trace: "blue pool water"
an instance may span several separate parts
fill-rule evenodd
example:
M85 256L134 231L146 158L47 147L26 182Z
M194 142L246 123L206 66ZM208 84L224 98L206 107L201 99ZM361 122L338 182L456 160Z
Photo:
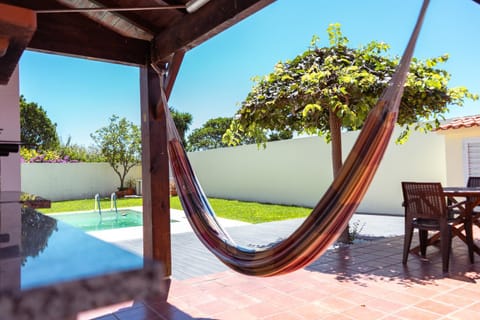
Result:
M117 215L114 211L102 211L101 215L97 212L86 212L70 213L54 214L50 216L68 224L86 231L106 230L129 227L139 226L143 225L142 213L134 210L119 210Z

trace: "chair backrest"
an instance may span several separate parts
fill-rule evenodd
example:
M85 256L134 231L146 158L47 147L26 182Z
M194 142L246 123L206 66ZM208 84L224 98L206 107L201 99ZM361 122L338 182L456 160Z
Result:
M469 177L467 183L467 187L480 187L480 177Z
M441 183L413 182L402 182L402 188L404 200L405 213L406 217L413 218L436 219L446 218L448 215L448 210L445 197L443 193L443 189Z

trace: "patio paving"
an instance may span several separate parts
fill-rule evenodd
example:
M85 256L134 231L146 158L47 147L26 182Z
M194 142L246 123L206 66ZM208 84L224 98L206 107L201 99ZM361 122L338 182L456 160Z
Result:
M173 277L167 301L163 303L161 298L138 302L130 302L80 315L79 319L117 320L200 319L380 319L476 319L480 313L480 258L477 254L475 264L469 264L466 245L458 239L454 239L449 274L443 274L441 268L441 257L438 248L428 247L427 260L411 254L407 266L402 265L403 236L393 236L329 250L323 256L306 268L290 274L268 278L257 278L240 275L232 271L216 271L182 280ZM193 269L200 268L202 263L197 256L191 256L190 264ZM480 234L476 228L475 241L480 246ZM188 243L182 243L182 249L189 251ZM231 228L240 231L252 226ZM414 246L418 238L414 238Z
M187 221L178 210L174 210L174 215L176 222L171 224L172 228L172 278L179 280L189 279L195 277L228 270L214 255L207 250L192 231ZM304 219L295 219L258 224L246 224L220 218L221 225L225 227L234 240L238 243L245 246L262 246L286 237L302 223ZM372 239L403 234L403 217L365 214L355 214L351 220L352 224L358 224L357 230L361 239ZM117 229L116 235L106 231L90 233L106 241L112 242L123 248L143 256L143 244L141 227L136 227L135 229L127 232Z

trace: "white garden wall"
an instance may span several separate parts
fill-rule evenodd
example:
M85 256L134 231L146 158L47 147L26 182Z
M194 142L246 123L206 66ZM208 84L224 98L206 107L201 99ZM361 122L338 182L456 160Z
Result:
M266 150L252 145L189 153L192 164L207 195L212 197L297 205L313 207L332 181L330 146L321 137L307 137L268 143ZM412 133L411 139L403 145L397 145L392 141L368 192L358 208L359 212L398 214L403 214L401 187L401 181L438 181L446 185L461 185L463 178L447 175L446 137L442 134L434 133ZM22 190L36 194L52 200L91 198L97 193L105 196L115 191L119 184L118 178L107 163L78 163L76 164L22 164ZM356 131L343 134L344 157L346 157L357 136ZM141 169L138 167L130 173L129 178L141 179ZM393 135L398 137L398 129Z
M108 163L24 163L21 165L22 191L38 195L54 201L76 199L94 198L95 194L98 193L102 196L107 196L116 191L120 184L118 177ZM130 170L125 182L129 179L141 179L141 166L136 166Z
M308 137L269 143L266 149L258 149L256 145L244 146L191 153L190 158L206 193L214 197L309 206L314 206L332 181L332 171L330 159L330 147L321 137ZM403 145L397 145L392 141L370 188L359 208L359 212L402 214L403 210L401 206L402 198L400 182L408 180L417 181L439 181L446 184L446 166L444 137L434 133L427 134L413 133L409 141ZM357 136L358 132L350 132L343 135L344 157L347 155Z

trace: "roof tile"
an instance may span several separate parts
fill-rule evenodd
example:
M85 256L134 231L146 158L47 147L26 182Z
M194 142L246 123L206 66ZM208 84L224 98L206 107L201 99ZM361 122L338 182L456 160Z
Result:
M445 130L454 129L467 128L471 127L480 126L480 115L474 115L470 116L467 116L453 119L440 126L439 126L437 130Z

